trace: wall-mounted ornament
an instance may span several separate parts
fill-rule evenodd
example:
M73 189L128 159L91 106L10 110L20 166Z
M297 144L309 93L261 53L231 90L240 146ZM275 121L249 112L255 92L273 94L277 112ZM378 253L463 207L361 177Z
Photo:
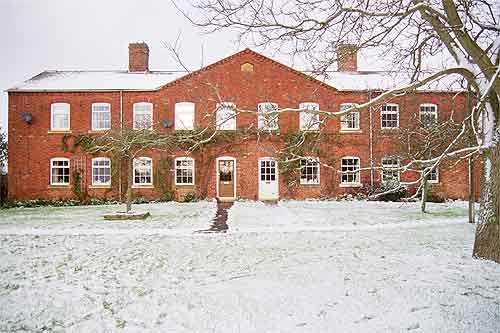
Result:
M21 117L22 121L26 123L27 124L32 124L33 120L33 117L31 113L27 112L23 112L21 115Z
M169 128L173 126L173 122L171 120L165 119L163 121L162 119L162 124L164 128Z

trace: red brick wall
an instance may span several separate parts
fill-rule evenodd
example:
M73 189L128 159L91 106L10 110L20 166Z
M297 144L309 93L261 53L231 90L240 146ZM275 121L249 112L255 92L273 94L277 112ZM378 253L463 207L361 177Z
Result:
M255 111L258 103L266 101L278 103L280 107L298 108L300 102L318 102L322 111L339 111L340 104L349 102L362 103L375 96L367 92L340 92L252 52L243 52L156 91L146 92L123 92L123 119L125 126L130 126L132 119L132 110L134 102L152 102L154 107L154 122L165 120L174 121L174 107L177 102L189 101L196 103L196 123L202 126L207 122L206 113L212 113L219 98L236 103L238 108ZM119 92L45 93L9 92L9 193L12 199L24 199L41 197L62 198L73 197L71 186L64 188L54 188L49 185L49 160L55 157L82 158L82 153L63 152L61 141L64 134L50 133L50 104L56 102L68 102L71 107L71 134L88 133L91 127L91 104L95 102L109 102L111 106L113 128L120 128L120 96ZM254 139L244 142L211 146L202 153L195 154L196 164L196 187L173 186L173 161L161 180L166 185L161 187L156 178L154 189L134 189L134 196L162 197L166 188L175 190L181 196L194 190L200 196L216 197L215 158L222 156L236 157L237 169L237 197L258 199L258 158L272 156L283 143L279 138L271 140L263 140L258 145ZM358 156L362 167L370 167L370 156L377 166L383 156L395 152L395 146L390 135L380 129L380 112L377 107L371 110L361 111L361 130L356 133L340 133L340 121L338 117L328 120L324 132L331 138L322 142L320 160L339 168L342 156ZM400 105L400 126L404 127L418 111L419 103L437 103L439 119L446 119L453 112L458 119L464 115L464 96L434 92L402 96L390 100ZM329 168L321 167L321 185L300 185L294 188L288 188L280 176L280 196L294 198L333 196L365 189L371 185L371 172L366 170L361 173L364 189L340 188L340 174ZM467 198L467 168L463 162L451 170L440 170L440 183L432 186L439 195L451 198ZM280 136L299 129L299 113L285 113L279 116ZM118 182L114 181L111 189L88 189L90 196L118 197ZM152 157L156 176L162 160L172 161L175 156L154 152L145 152L144 156ZM252 124L257 125L257 115L250 113L243 113L237 117L237 128L244 128ZM20 116L22 112L32 112L34 120L31 125L24 124ZM86 184L91 185L91 156L86 158ZM240 66L246 62L254 65L254 72L242 72ZM380 172L373 171L374 186L380 182ZM416 175L402 174L402 180L414 179ZM370 118L372 125L372 152L370 152ZM173 155L184 156L183 151ZM124 179L125 169L121 168ZM476 178L480 175L478 167Z

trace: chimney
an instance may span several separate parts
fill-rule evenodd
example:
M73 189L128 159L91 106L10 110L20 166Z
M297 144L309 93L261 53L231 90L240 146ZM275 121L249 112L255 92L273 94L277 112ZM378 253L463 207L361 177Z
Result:
M358 47L354 44L337 44L337 54L338 70L342 72L353 72L357 71L357 55Z
M149 49L147 43L141 42L143 43L129 43L129 72L145 72L149 71Z

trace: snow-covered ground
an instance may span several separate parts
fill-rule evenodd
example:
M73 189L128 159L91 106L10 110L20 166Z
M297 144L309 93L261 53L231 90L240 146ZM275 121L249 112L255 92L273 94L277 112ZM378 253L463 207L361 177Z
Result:
M500 264L471 259L474 226L466 222L466 203L430 204L431 214L420 215L417 204L361 202L287 201L272 205L255 202L236 202L229 212L229 233L207 234L193 232L208 227L216 209L214 201L186 204L173 203L138 205L136 209L152 211L153 219L137 222L104 222L100 216L117 208L112 206L59 208L14 209L0 212L0 331L26 331L49 330L75 332L402 332L500 332Z

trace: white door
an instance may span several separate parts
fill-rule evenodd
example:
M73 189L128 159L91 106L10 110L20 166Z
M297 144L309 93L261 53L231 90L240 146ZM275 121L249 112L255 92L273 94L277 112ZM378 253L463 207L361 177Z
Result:
M279 199L279 193L278 172L277 163L274 159L270 158L263 158L259 160L259 200L275 200Z

